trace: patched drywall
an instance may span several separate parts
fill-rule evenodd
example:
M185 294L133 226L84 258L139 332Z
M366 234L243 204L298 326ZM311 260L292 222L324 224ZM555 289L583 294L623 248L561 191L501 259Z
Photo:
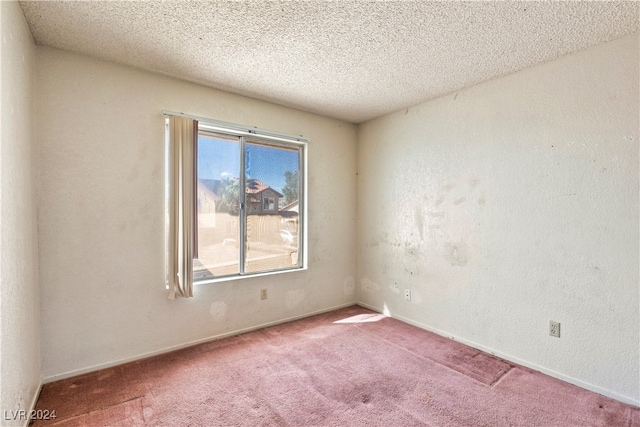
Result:
M355 277L356 255L355 227L356 209L356 128L351 124L235 95L50 48L37 47L37 98L41 276L42 282L43 374L48 380L202 340L353 303L356 295L345 291L345 277ZM309 270L196 286L194 298L168 301L164 281L164 122L161 110L180 112L308 137ZM261 288L268 288L268 300L260 300Z
M29 411L32 407L41 383L40 338L40 301L39 294L36 213L35 145L33 139L34 111L34 79L35 47L17 2L4 2L0 3L1 69L0 137L2 142L0 152L0 252L1 256L0 269L0 425L27 425L27 419L20 411Z
M638 143L639 139L638 38L635 34L363 124L359 133L358 198L358 300L363 304L624 401L640 404L640 359ZM548 320L562 322L561 339L548 336ZM405 301L404 289L412 290L412 301Z

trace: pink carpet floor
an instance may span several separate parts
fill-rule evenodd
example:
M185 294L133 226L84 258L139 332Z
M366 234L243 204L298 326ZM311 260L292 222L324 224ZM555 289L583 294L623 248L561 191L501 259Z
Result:
M38 410L56 411L56 420L34 422L34 426L434 426L611 426L640 427L640 408L624 404L508 362L461 344L357 306L353 306L313 317L195 346L182 350L44 385L37 406Z

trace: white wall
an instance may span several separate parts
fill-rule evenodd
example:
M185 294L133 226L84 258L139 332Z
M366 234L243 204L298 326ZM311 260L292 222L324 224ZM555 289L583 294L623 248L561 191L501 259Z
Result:
M36 106L39 180L43 374L49 380L200 340L355 302L354 280L356 264L356 129L353 125L58 50L38 46L36 80L38 97ZM163 109L181 112L309 137L309 271L198 286L193 299L169 301L164 286L164 128ZM261 302L259 289L267 287L269 298Z
M358 223L358 300L367 305L582 386L631 403L640 404L639 206L638 187L639 95L638 38L635 34L363 124L359 132ZM548 336L549 319L561 322L561 339ZM404 301L403 289L413 291L413 301Z
M40 326L37 239L36 185L34 164L35 158L35 145L33 141L34 79L35 47L17 2L4 2L0 3L1 65L1 86L0 135L1 139L0 162L0 255L0 380L1 386L0 397L1 425L25 425L25 420L13 420L12 411L30 410L40 386L41 375L40 354Z

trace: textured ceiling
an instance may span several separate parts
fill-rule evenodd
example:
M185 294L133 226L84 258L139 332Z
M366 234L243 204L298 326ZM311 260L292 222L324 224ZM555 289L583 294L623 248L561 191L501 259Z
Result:
M357 123L579 50L636 32L639 28L639 2L437 2L429 1L407 2L320 1L298 2L170 2L158 1L42 2L20 1L21 6L36 43L76 52L180 78L225 90Z

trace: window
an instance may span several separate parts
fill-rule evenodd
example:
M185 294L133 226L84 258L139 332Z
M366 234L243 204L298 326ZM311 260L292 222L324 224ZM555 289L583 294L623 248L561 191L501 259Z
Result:
M264 201L263 211L274 211L275 207L275 198L273 197L264 197L263 201Z
M306 138L288 136L241 126L207 120L194 121L193 152L181 156L192 156L193 173L185 173L193 181L191 190L181 190L186 193L193 190L193 213L185 213L184 217L192 218L193 226L180 233L193 233L192 242L184 244L192 247L192 278L195 283L239 276L301 269L305 267L304 240L304 206ZM180 203L178 199L172 202L170 196L167 204ZM178 218L177 222L181 228L184 221ZM183 274L188 275L188 267Z

